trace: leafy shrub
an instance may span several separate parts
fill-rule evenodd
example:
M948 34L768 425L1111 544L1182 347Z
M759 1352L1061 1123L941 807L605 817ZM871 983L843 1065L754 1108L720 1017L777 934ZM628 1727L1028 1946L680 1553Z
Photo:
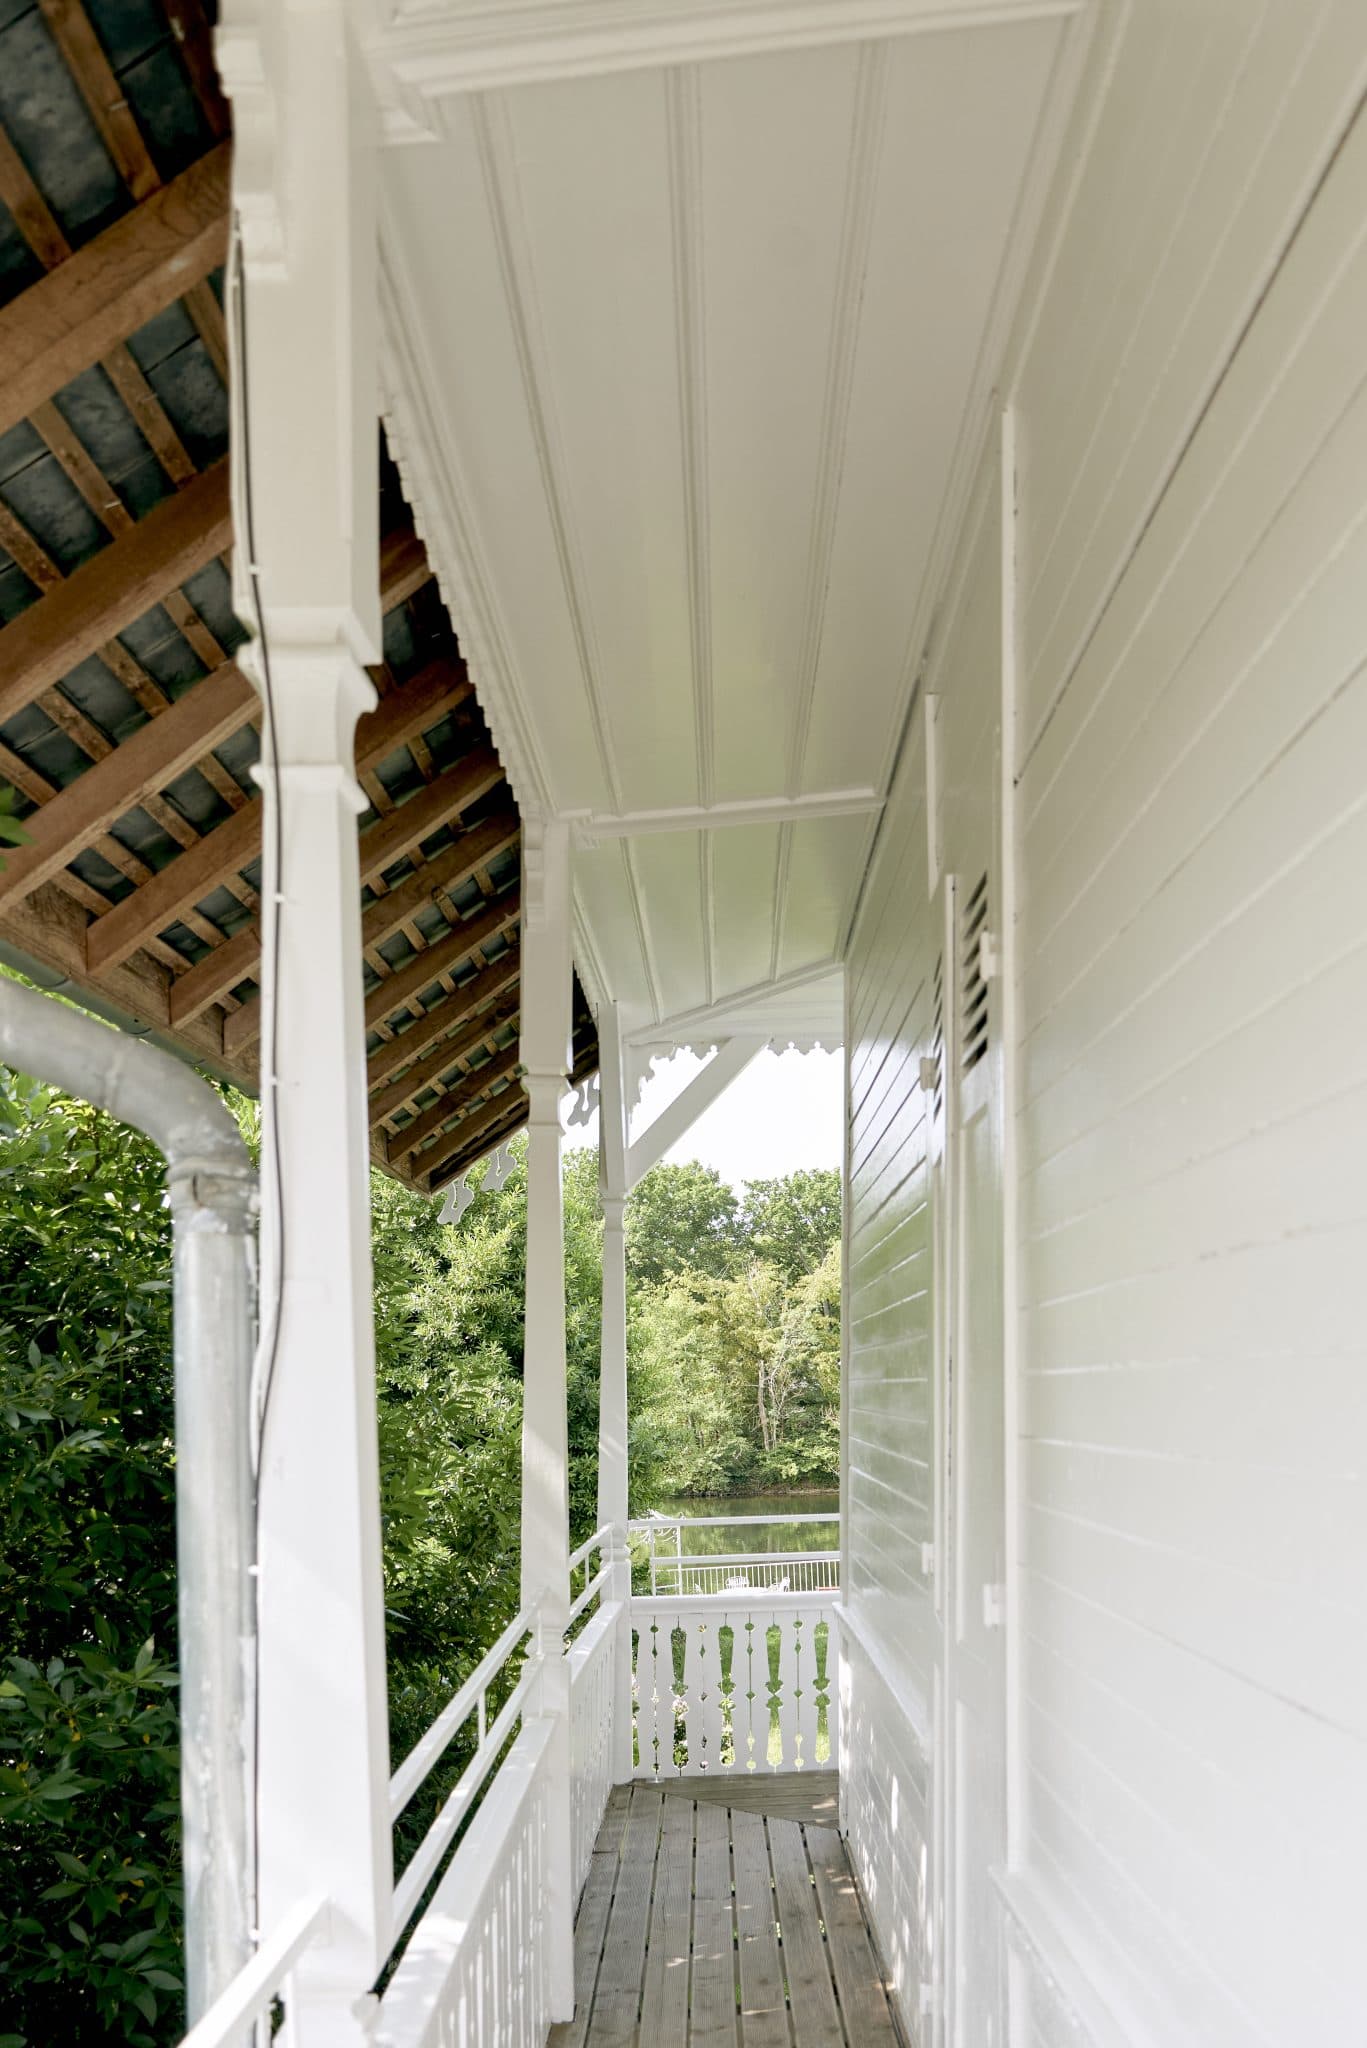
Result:
M117 2040L142 2048L174 2037L182 2021L179 1783L175 1673L173 1394L170 1357L169 1236L161 1159L152 1146L52 1091L0 1077L0 1720L0 2039L81 2044Z

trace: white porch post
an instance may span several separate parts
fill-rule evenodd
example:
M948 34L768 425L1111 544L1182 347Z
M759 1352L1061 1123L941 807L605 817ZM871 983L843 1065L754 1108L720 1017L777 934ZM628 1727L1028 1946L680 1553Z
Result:
M548 1761L552 1804L547 1853L551 2015L569 2021L574 2011L573 1930L574 1908L570 1789L569 1671L562 1644L569 1617L568 1459L563 1204L560 1109L572 1060L571 856L568 828L561 821L525 819L523 834L524 862L520 1013L520 1054L529 1106L521 1528L521 1602L536 1613L533 1653L539 1661L539 1679L528 1703L530 1713L551 1719L554 1730Z
M616 1005L604 1004L599 1020L600 1087L600 1182L604 1224L602 1263L597 1521L600 1526L613 1526L611 1597L623 1603L617 1634L613 1712L613 1776L616 1783L627 1783L633 1777L631 1571L626 1528L628 1517L628 1434L625 1209L627 1193L627 1118L619 1019Z
M257 1401L263 1424L259 1488L259 1924L267 1932L305 1895L331 1899L329 1941L301 1959L288 2014L291 2048L341 2048L370 2039L374 2002L368 1992L388 1950L392 1887L385 1666L375 1405L358 863L354 728L374 694L363 667L379 653L374 145L363 77L338 0L283 3L238 25L229 4L219 48L236 111L235 203L244 228L246 358L234 330L235 584L239 611L265 628L246 658L265 703L261 1087L265 1124L262 1316L268 1339Z

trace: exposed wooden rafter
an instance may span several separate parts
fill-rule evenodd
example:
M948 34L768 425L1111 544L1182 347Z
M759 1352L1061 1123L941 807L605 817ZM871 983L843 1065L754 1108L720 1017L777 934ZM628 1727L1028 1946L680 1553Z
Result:
M427 1057L417 1061L399 1078L370 1099L371 1118L383 1121L405 1107L428 1088L439 1084L467 1054L482 1045L491 1045L495 1035L517 1018L517 1002L505 998L480 1014L469 1018L452 1032L448 1014L444 1025L450 1035L441 1039ZM515 990L518 961L501 961L497 964L504 969L504 985ZM468 1001L469 984L462 993Z
M408 922L416 913L441 896L461 887L488 863L518 843L521 825L516 812L509 808L479 822L417 869L412 875L365 908L362 921L362 946L367 950L377 946Z
M402 1010L442 975L455 971L482 945L504 935L520 917L520 891L514 888L451 930L449 934L423 950L370 993L366 1001L366 1025L371 1028Z
M110 227L0 311L0 433L7 430L226 260L229 198L229 145L221 145Z
M8 853L0 877L0 913L69 863L73 848L83 847L126 812L163 787L248 720L257 699L251 685L231 663L183 697L38 810L26 823L27 842Z
M32 468L41 490L0 485L0 545L32 587L0 631L0 725L34 709L0 743L0 773L32 806L0 869L0 938L26 960L93 993L248 1087L254 1083L259 1016L261 800L247 782L247 729L262 725L262 704L233 658L241 633L225 619L223 578L202 573L229 556L233 539L222 418L165 366L180 353L228 385L228 343L214 272L226 261L230 205L229 108L219 87L207 0L160 0L180 69L172 126L184 137L201 116L205 155L164 184L163 126L146 118L148 79L128 93L102 18L77 0L35 2L125 193L127 212L85 242L67 196L50 191L25 129L0 127L0 200L42 274L0 307L0 435L24 421L47 453ZM380 701L357 725L356 771L375 813L360 836L371 1122L378 1156L410 1183L446 1171L452 1118L467 1150L493 1115L495 1137L525 1118L523 1093L505 1085L516 1066L520 957L519 824L433 584L426 550L388 472L379 566L382 610L409 609L375 675ZM62 494L98 522L72 561L46 521ZM132 424L166 479L160 499L123 462ZM150 319L174 305L183 317L139 338ZM187 689L186 648L203 669ZM391 961L400 933L411 950Z
M390 1159L397 1161L416 1150L435 1132L440 1131L457 1113L466 1118L478 1103L482 1102L490 1089L516 1073L519 1057L518 1045L514 1044L465 1076L461 1088L452 1091L390 1138Z
M0 631L0 724L9 719L153 606L167 591L186 580L229 547L232 537L226 460L199 475L85 563Z
M411 1158L412 1170L430 1176L500 1123L514 1108L525 1112L525 1098L514 1079L510 1086L486 1099L480 1090L466 1098L470 1105L450 1129L442 1129L427 1151L418 1151ZM390 1141L392 1158L397 1161L408 1155L405 1132ZM501 1064L501 1075L513 1075L517 1066L516 1048L511 1048ZM441 1108L440 1125L447 1124L460 1105L449 1099Z
M373 1088L382 1084L417 1060L439 1040L444 1040L465 1015L518 989L521 962L515 946L461 987L459 1009L445 1006L427 1013L420 1021L373 1053L368 1064L368 1081ZM401 1085L408 1087L410 1078L405 1073ZM390 1113L376 1109L377 1116Z

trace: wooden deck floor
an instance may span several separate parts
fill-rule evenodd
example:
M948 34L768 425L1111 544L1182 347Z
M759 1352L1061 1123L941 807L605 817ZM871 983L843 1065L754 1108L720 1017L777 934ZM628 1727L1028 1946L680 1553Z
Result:
M727 1783L681 1779L664 1788L643 1784L615 1789L600 1832L576 1927L576 1978L580 1998L574 2021L552 2029L551 2048L895 2048L899 2040L856 1888L837 1829L835 1774L805 1773Z

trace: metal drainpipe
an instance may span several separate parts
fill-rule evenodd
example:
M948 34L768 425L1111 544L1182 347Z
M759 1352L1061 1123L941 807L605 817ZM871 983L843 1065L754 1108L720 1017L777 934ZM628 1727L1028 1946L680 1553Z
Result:
M249 1420L252 1331L250 1229L255 1177L237 1126L213 1089L179 1060L9 979L0 979L0 1062L94 1104L145 1134L165 1156L174 1245L173 1292L183 1853L186 1897L187 2008L192 2025L252 1954L254 1843L251 1704L254 1681L254 1522Z

